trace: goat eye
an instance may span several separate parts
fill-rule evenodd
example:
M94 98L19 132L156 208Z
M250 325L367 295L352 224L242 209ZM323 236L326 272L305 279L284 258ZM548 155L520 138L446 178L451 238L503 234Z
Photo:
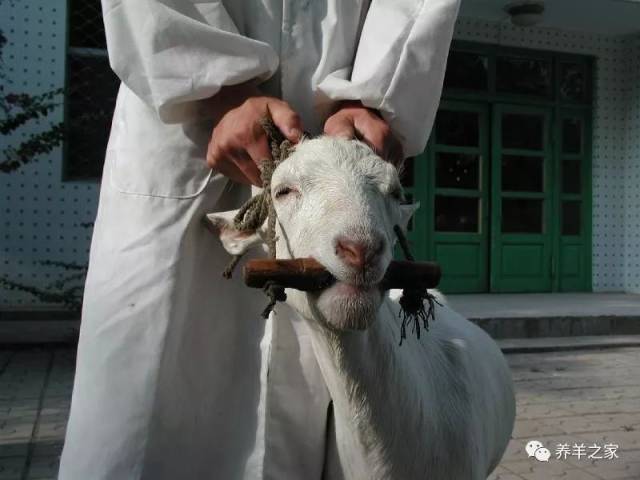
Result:
M274 197L278 199L286 196L295 192L295 191L292 187L286 186L284 186L277 189L274 195Z
M394 199L400 202L404 202L404 196L402 190L399 188L395 188L389 192L389 195Z

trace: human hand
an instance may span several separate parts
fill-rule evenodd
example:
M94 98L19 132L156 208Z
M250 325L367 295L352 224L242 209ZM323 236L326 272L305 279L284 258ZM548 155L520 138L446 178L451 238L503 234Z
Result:
M262 96L255 88L238 86L239 87L226 87L218 93L219 99L214 104L214 114L218 119L212 133L208 148L206 159L208 166L237 182L262 186L259 165L261 161L271 157L271 152L266 134L260 122L266 117L270 117L286 138L293 142L299 141L303 130L300 118L286 102L273 97Z
M377 111L365 107L358 101L346 101L341 103L336 111L325 121L324 130L326 135L350 138L357 138L365 142L380 156L398 166L404 161L402 146L393 134L390 127Z

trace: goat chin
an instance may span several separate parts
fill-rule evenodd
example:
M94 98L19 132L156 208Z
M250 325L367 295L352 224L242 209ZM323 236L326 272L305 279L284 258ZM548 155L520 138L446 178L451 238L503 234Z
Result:
M328 329L335 332L348 331L361 331L370 328L378 317L378 313L384 298L383 292L376 289L364 291L357 294L346 294L338 287L334 286L320 293L301 292L296 290L287 290L287 303L313 326Z

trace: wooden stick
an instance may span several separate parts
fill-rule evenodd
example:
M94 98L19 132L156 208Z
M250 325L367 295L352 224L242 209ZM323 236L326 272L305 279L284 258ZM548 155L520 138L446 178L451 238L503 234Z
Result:
M256 259L248 261L243 270L244 281L247 286L255 288L263 288L267 282L271 281L286 288L292 288L304 291L315 291L325 289L333 283L334 277L318 262L312 258L302 258L290 260ZM391 262L380 285L383 290L411 288L434 288L438 285L441 274L439 265L430 262L392 261Z
M441 276L441 270L439 264L432 262L425 262L402 260L392 260L389 265L381 283L383 290L391 289L434 288L438 286Z

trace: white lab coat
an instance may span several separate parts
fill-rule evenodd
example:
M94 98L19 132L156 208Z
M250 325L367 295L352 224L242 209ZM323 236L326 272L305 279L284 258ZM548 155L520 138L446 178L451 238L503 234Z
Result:
M237 208L250 192L207 168L204 159L212 124L202 100L215 95L222 86L255 80L265 92L285 99L300 113L306 130L318 134L334 100L357 99L381 112L403 144L408 157L423 150L436 112L458 0L299 0L228 0L102 0L111 65L122 81L113 120L90 258L71 411L59 476L60 480L199 479L320 479L323 471L327 409L330 401L303 323L283 304L266 323L259 314L266 302L263 294L220 276L229 259L216 238L199 222L205 213Z

